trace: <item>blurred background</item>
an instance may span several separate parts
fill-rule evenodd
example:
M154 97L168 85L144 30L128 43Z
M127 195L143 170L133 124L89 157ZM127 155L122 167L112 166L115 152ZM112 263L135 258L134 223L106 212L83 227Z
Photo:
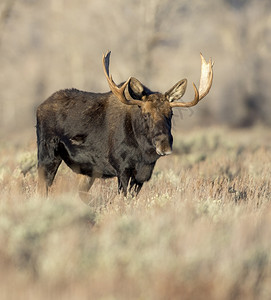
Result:
M71 87L94 92L107 92L109 88L103 74L101 61L102 53L109 49L112 50L111 63L111 71L116 82L124 81L130 76L135 76L151 89L165 92L179 80L183 78L188 78L188 89L183 100L190 100L193 96L192 82L199 83L200 71L200 51L208 60L210 56L215 61L213 86L208 96L197 106L190 110L175 111L174 129L196 126L225 125L235 127L246 127L258 124L271 125L271 75L271 0L211 0L207 1L195 0L117 0L113 1L99 0L0 0L0 138L15 137L23 137L28 133L35 134L35 111L38 105L57 90Z

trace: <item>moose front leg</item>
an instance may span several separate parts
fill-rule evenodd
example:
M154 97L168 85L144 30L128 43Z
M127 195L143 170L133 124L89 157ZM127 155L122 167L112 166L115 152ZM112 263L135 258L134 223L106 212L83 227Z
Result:
M155 163L147 164L142 163L138 163L136 167L133 171L130 182L129 191L132 195L137 195L140 191L144 183L150 179L155 165Z
M144 183L142 182L138 182L133 176L130 181L129 189L129 193L133 196L137 196L141 189Z
M118 192L123 194L126 198L127 194L127 192L129 181L131 177L131 171L126 169L124 172L123 171L119 177L118 175Z

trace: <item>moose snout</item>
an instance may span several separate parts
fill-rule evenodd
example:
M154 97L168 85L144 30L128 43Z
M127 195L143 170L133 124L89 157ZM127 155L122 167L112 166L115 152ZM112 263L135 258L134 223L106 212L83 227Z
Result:
M156 153L161 156L168 155L172 153L172 136L163 135L156 138L154 143L156 148Z
M172 151L171 149L163 150L159 147L157 147L156 150L157 154L161 156L168 155L169 155L173 152Z

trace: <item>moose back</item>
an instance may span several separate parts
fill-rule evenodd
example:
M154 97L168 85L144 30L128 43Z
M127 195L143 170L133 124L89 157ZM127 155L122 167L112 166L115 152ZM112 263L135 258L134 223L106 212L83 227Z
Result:
M171 153L173 140L171 132L172 108L177 107L190 107L195 105L208 94L212 84L213 73L211 60L207 63L201 54L201 76L199 90L193 83L195 96L191 102L177 102L185 93L187 83L186 79L181 80L165 93L152 92L135 78L131 77L123 84L116 85L109 73L110 51L102 59L104 73L110 87L111 91L106 93L94 93L81 91L74 89L59 90L42 103L37 110L37 122L36 129L37 135L39 190L47 194L49 188L52 184L59 166L62 160L75 172L86 176L84 181L79 185L79 192L82 198L86 197L88 191L96 178L118 178L118 191L126 195L128 191L133 194L138 194L144 183L150 179L156 162L160 157Z

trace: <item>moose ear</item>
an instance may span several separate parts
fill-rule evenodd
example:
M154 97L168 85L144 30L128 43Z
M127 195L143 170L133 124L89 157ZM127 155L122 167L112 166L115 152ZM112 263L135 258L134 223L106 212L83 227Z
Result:
M130 95L133 99L136 99L141 100L142 98L145 94L144 87L140 81L133 77L131 77L129 83L128 87L128 91Z
M165 93L166 99L170 102L176 101L177 100L181 98L184 94L186 90L187 85L187 81L188 80L184 79L178 82L169 90Z

